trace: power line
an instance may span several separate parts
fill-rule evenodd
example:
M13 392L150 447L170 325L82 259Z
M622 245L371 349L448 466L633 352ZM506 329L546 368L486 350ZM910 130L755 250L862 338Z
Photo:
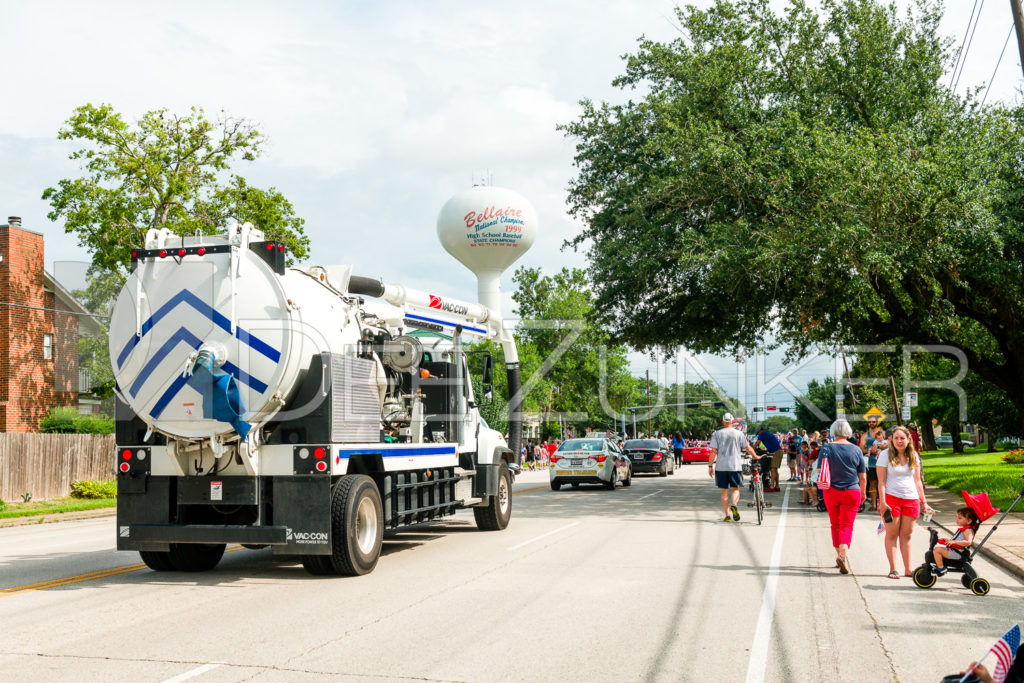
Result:
M975 0L972 9L971 15L968 21L961 47L957 53L957 58L951 76L951 88L955 89L954 81L956 78L957 70L959 66L961 58L964 54L964 49L970 32L971 26L979 0Z
M956 81L953 86L953 90L955 91L966 64L967 57L973 43L973 38L975 34L977 27L980 22L980 17L984 6L985 0L980 0L980 6L975 20L973 29L971 30L970 37L968 41L966 49L963 55L963 59L960 66L960 72L957 76Z
M981 105L984 105L993 83L1010 38L1014 30L1014 25L1011 21L1011 24L1001 52L998 59L987 87L984 95L981 101Z

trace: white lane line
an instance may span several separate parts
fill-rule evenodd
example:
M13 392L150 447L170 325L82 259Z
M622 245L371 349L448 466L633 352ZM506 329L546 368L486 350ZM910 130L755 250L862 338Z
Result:
M764 590L760 612L751 651L746 679L747 683L762 683L765 678L769 641L776 603L776 595L788 504L788 498L793 487L787 486L785 490L770 562L768 578Z
M177 676L165 680L161 683L178 683L192 678L219 667L224 663L221 662L219 663L210 663L185 672Z
M645 495L637 499L638 500L642 500L646 498L657 494L658 493L663 492L663 490L656 490L655 492Z
M570 528L578 525L581 522L574 522L546 533L534 538L508 548L509 551L516 550L529 544Z

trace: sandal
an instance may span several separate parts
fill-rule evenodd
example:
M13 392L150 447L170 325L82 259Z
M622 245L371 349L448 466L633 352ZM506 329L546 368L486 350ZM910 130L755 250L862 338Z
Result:
M896 579L900 578L900 574L895 570L891 570L888 574L888 578L891 579Z
M846 562L844 558L837 558L837 565L841 574L849 574L849 569Z

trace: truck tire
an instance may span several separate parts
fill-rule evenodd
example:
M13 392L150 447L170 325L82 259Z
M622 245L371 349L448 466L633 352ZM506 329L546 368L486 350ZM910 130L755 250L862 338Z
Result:
M174 567L171 562L170 557L170 553L166 551L140 551L140 555L143 562L151 569L155 571L172 571Z
M479 529L485 531L493 531L502 530L507 527L511 517L511 477L507 464L503 461L499 469L499 477L497 494L491 496L487 505L473 508L475 520ZM554 484L551 487L556 490Z
M321 576L326 575L335 575L336 573L331 562L330 556L322 555L310 555L301 557L303 566L309 574Z
M199 572L213 569L219 562L225 551L225 544L171 544L168 554L170 563L175 570L186 572Z
M342 477L332 493L332 554L328 558L335 573L350 576L365 575L374 569L381 553L384 526L382 505L379 491L374 481L366 475L347 475Z

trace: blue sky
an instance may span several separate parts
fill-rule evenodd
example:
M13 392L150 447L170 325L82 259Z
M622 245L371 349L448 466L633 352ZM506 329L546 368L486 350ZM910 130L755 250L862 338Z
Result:
M183 112L193 105L254 120L269 141L263 158L236 169L256 186L280 188L306 220L316 263L354 263L356 272L451 296L473 299L474 277L439 247L434 224L442 203L482 173L530 198L539 213L540 231L535 245L519 264L552 269L585 265L582 255L561 250L561 243L578 229L565 211L566 186L573 176L572 145L554 127L575 117L579 98L622 99L609 82L622 71L621 56L634 50L639 35L664 40L676 38L672 1L658 0L487 3L447 2L322 2L30 3L0 0L5 66L0 72L4 111L0 119L0 216L21 215L25 227L45 234L48 266L60 277L79 268L54 262L83 262L87 256L60 227L47 221L42 189L78 172L55 133L74 107L86 102L109 103L130 118L160 106ZM976 87L990 78L1012 18L1006 2L985 5L959 88ZM1013 100L1021 82L1019 58L1011 39L989 99ZM973 3L961 0L949 3L945 29L960 42ZM737 390L735 361L705 357L704 363L731 394ZM793 376L800 384L831 371L831 360ZM637 353L633 365L637 374L654 365ZM781 366L781 356L771 355L768 370ZM508 272L502 289L511 290Z

